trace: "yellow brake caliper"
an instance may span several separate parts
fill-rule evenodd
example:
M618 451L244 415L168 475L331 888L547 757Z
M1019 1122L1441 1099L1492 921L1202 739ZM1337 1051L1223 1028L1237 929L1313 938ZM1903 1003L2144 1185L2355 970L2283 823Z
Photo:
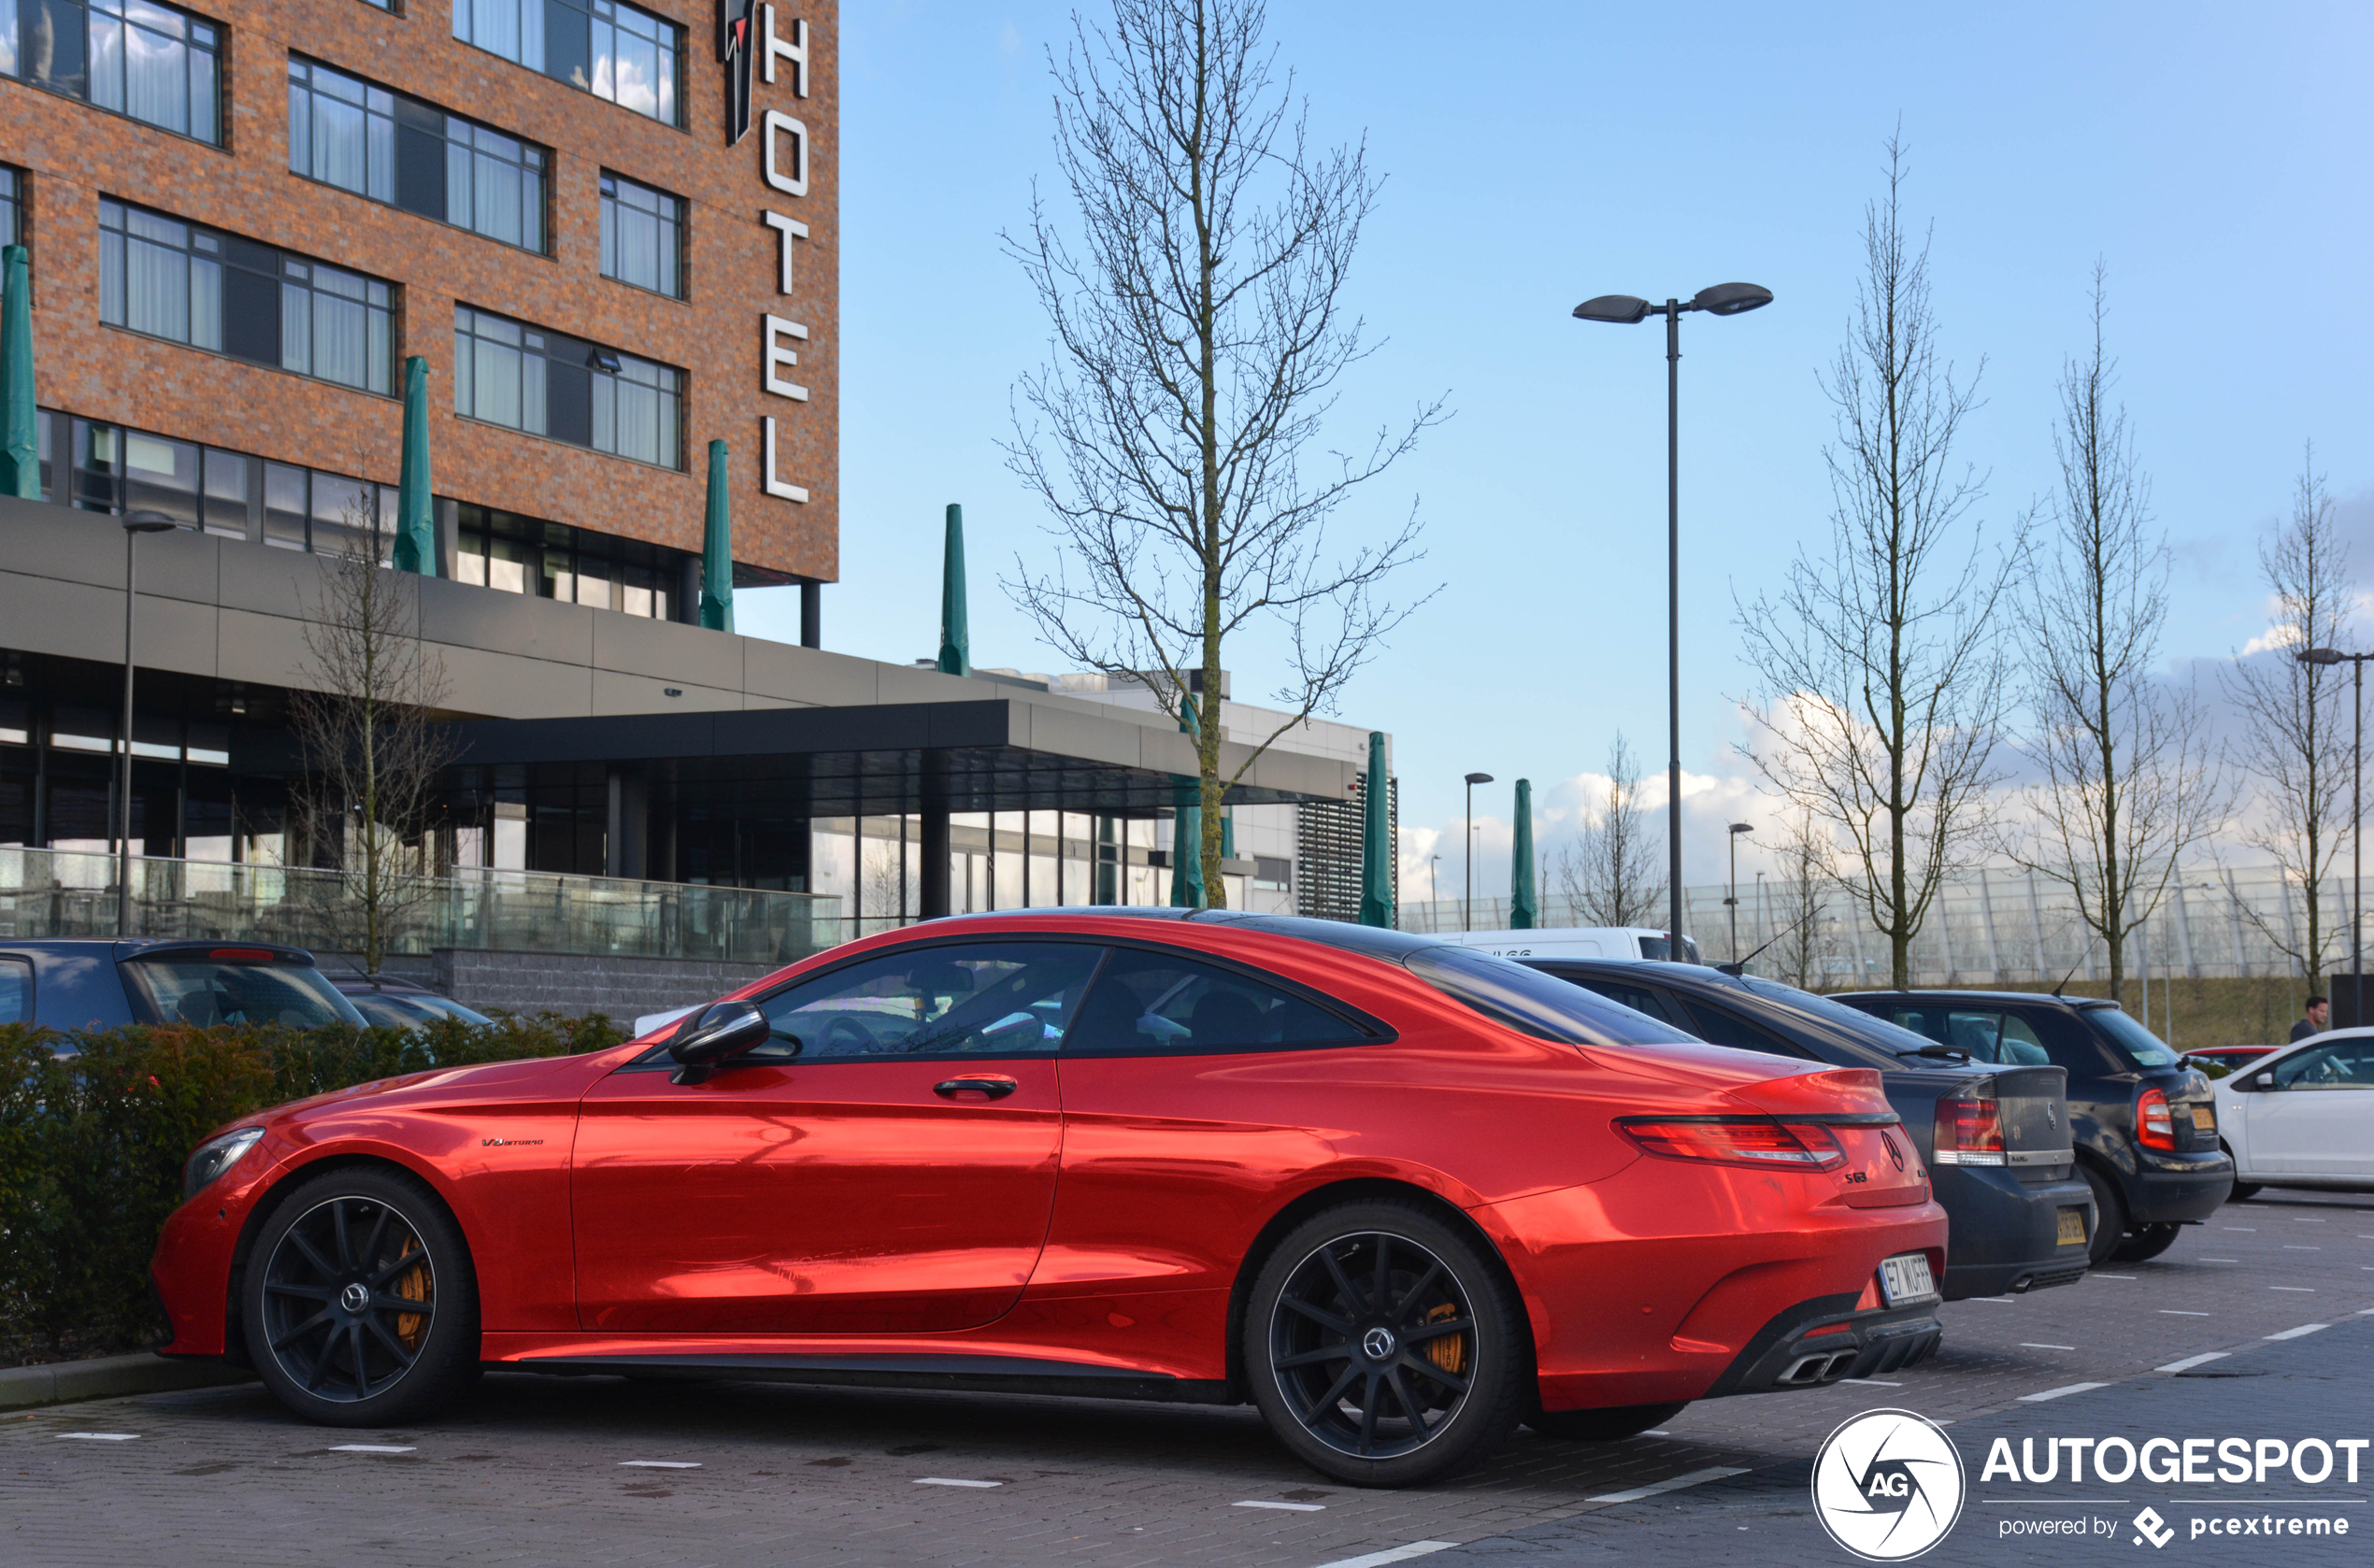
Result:
M1438 1335L1425 1342L1424 1353L1427 1360L1443 1371L1453 1376L1462 1375L1466 1360L1466 1333ZM1445 1302L1429 1310L1423 1321L1429 1323L1441 1322L1456 1317L1459 1313L1455 1304Z

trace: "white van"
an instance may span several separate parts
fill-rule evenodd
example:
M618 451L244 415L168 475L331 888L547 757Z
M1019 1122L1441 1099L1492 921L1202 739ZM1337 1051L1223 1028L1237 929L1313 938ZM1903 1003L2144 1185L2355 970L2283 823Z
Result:
M1473 932L1442 932L1434 934L1449 941L1509 958L1546 957L1633 960L1666 960L1671 955L1666 933L1656 929L1625 927L1595 927ZM1696 942L1686 935L1681 938L1682 962L1703 963Z

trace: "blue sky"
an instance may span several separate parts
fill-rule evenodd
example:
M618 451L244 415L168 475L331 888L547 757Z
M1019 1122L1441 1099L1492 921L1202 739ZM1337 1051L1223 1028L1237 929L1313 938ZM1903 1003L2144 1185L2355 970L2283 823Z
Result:
M1340 718L1394 732L1406 831L1449 826L1448 887L1465 771L1554 783L1596 767L1619 727L1654 768L1664 755L1664 369L1659 330L1572 322L1571 306L1599 292L1682 294L1735 278L1766 284L1777 303L1748 317L1684 324L1682 451L1685 767L1743 779L1732 700L1751 691L1735 614L1827 527L1829 410L1814 377L1837 353L1853 300L1861 220L1899 115L1911 157L1907 212L1933 228L1932 276L1948 352L1985 377L1963 452L1990 480L1977 516L1998 533L2050 483L2054 376L2084 337L2087 274L2098 255L2109 268L2110 342L2176 567L2168 659L2219 658L2266 629L2253 540L2286 501L2305 441L2367 537L2361 564L2374 572L2374 332L2361 287L2374 251L2365 165L2374 115L2364 75L2374 13L2360 6L1830 7L1477 7L1303 1L1275 7L1271 28L1323 143L1364 137L1385 187L1351 285L1380 350L1355 372L1338 419L1344 441L1443 392L1456 415L1343 514L1347 535L1374 535L1419 503L1432 551L1407 585L1445 588L1344 696ZM1032 179L1051 168L1047 49L1067 36L1069 7L847 2L842 8L843 581L825 592L827 647L901 661L936 648L938 530L947 501L966 506L975 662L1044 669L1052 660L995 581L1051 557L1041 514L1001 463L1013 378L1044 356L1044 321L997 234L1023 221ZM1685 834L1691 882L1719 877L1720 811ZM788 593L745 594L745 630L795 635ZM1231 658L1241 695L1265 685L1255 660ZM1495 886L1507 862L1478 852L1479 884Z

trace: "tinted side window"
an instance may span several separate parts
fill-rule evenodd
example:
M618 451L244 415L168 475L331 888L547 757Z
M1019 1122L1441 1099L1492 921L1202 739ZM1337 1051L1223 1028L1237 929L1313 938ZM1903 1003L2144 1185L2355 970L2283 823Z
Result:
M1686 1029L1691 1027L1689 1019L1680 1014L1678 1005L1670 1007L1659 993L1640 985L1552 969L1554 973L1611 1001L1661 1021Z
M32 1022L34 1018L32 969L29 961L20 957L0 956L0 1024Z
M1820 1060L1809 1052L1730 1012L1693 997L1688 1004L1700 1037L1709 1043L1791 1058Z
M2374 1090L2374 1041L2359 1038L2301 1053L2280 1064L2273 1073L2277 1088L2290 1090Z
M1112 949L1064 1045L1065 1055L1204 1054L1365 1042L1372 1036L1351 1020L1253 976L1191 959L1174 952L1121 948Z
M774 1027L773 1038L748 1055L815 1061L933 1057L1000 1057L1050 1054L1059 1048L1102 951L1089 945L1009 942L911 947L876 955L794 985L760 1002Z

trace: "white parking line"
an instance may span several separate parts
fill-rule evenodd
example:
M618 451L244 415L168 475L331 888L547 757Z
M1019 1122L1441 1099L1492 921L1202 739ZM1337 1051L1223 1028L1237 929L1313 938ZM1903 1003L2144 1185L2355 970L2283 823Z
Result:
M1862 1378L1845 1377L1838 1380L1842 1383L1849 1383L1868 1386L1895 1388L1903 1386L1900 1382L1871 1378Z
M1745 1467L1710 1467L1655 1483L1587 1498L1587 1502L1597 1504L1611 1504L1630 1502L1745 1473Z
M2235 1263L2239 1262L2236 1259L2201 1257L2195 1260L2199 1262L2224 1263Z
M993 1480L938 1477L917 1477L913 1484L969 1489L992 1489L1002 1487L1005 1482Z
M2316 1293L2314 1288L2280 1286L2269 1286L2271 1290L2299 1293Z
M80 1440L103 1442L121 1442L136 1440L139 1434L133 1433L77 1432L61 1433L57 1436L63 1440Z
M2264 1336L2267 1341L2286 1341L2324 1330L2331 1325L2322 1323L2310 1323Z
M1325 1505L1317 1504L1258 1500L1248 1500L1232 1503L1232 1506L1243 1508L1300 1512L1325 1511Z
M365 1444L333 1445L326 1452L379 1454L399 1454L416 1452L416 1447L409 1446Z
M2226 1359L2230 1352L2210 1352L2183 1359L2156 1368L2159 1372L2171 1374L2178 1373L2221 1359Z
M1320 1568L1380 1568L1452 1547L1455 1543L1433 1541L1420 1541L1397 1547L1384 1549L1323 1564Z
M2019 1397L2024 1403L2039 1403L2108 1386L2101 1382L2082 1382Z
M2238 1232L2255 1234L2256 1227L2241 1227L2226 1226L2223 1229L2231 1232Z
M669 1469L689 1469L701 1467L700 1461L680 1461L639 1460L620 1461L620 1467L630 1467Z
M2284 1249L2295 1250L2322 1250L2321 1247L2296 1244L2285 1244Z
M2207 1312L2178 1309L2158 1309L2162 1315L2170 1315L2206 1317L2211 1315Z
M2295 1217L2294 1222L2306 1223L2321 1223L2327 1222L2323 1219L2316 1219Z
M2022 1342L2021 1347L2040 1348L2067 1351L2074 1350L2076 1347L2033 1342Z
M2095 1272L2089 1272L2087 1278L2117 1280L2132 1282L2138 1276L2113 1275Z

